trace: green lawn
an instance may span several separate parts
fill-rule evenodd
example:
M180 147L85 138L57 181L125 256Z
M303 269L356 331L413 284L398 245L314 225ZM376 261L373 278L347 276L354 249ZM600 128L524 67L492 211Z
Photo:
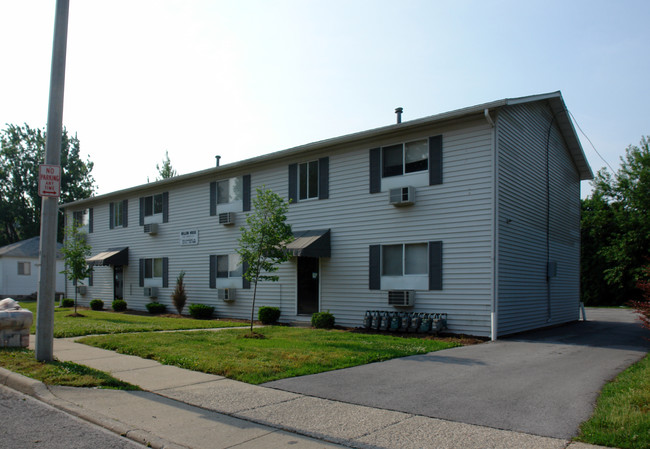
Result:
M222 320L198 320L187 318L164 317L144 315L134 315L126 313L118 313L106 311L98 311L77 309L84 317L73 317L67 316L74 312L74 308L63 308L55 307L54 318L54 337L58 338L80 336L96 334L109 334L168 330L201 329L245 326L245 323ZM33 301L20 301L21 307L31 310L34 314L34 320L30 332L35 334L37 302Z
M650 354L643 359L627 369L604 387L598 400L593 416L587 421L581 425L580 434L576 439L587 443L627 449L633 449L650 448Z
M183 332L148 334L146 338L129 334L86 337L79 342L119 352L156 360L162 363L224 376L233 379L256 384L278 379L311 374L416 354L422 354L460 345L456 342L382 335L362 334L344 331L281 327L269 327L257 330L267 338L243 338L248 330L231 330L216 332Z
M37 361L33 351L20 348L0 348L0 366L6 369L40 381L46 384L79 387L106 388L128 390L140 390L137 386L132 385L114 378L108 374L76 363L55 361L46 363Z

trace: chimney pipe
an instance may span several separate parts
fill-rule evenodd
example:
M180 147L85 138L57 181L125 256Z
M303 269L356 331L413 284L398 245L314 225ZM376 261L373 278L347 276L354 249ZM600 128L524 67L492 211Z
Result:
M220 155L216 155L215 157L216 161L216 165L218 168L220 164L220 160L221 156Z
M402 121L401 117L403 110L403 108L401 107L399 107L395 109L395 113L397 114L397 124L400 124Z

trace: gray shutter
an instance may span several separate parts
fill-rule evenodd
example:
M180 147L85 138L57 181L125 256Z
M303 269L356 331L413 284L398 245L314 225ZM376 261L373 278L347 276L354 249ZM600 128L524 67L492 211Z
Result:
M442 290L442 241L431 241L429 244L429 290Z
M248 268L248 264L247 262L243 262L242 265L242 288L245 289L250 289L250 281L244 277L244 274L247 272Z
M324 157L319 159L319 199L329 199L329 157Z
M288 168L289 172L288 187L289 203L295 203L298 198L297 189L298 191L298 168L297 164L290 164Z
M369 184L370 186L369 193L379 193L381 190L381 148L372 148L369 153Z
M216 256L214 255L210 255L209 258L209 288L213 289L216 288Z
M429 185L435 185L442 184L443 181L442 176L442 135L436 135L438 136L429 137Z
M163 192L162 197L163 195L163 223L167 223L169 219L169 193L167 192Z
M370 245L369 250L369 290L381 290L381 273L380 269L381 265L381 245Z
M210 191L210 203L209 210L210 216L216 216L217 211L216 213L217 207L216 209L217 195L217 185L215 181L211 182L209 187Z
M243 211L245 212L251 210L251 175L249 174L243 176Z
M112 202L110 203L109 204L109 229L113 229L114 227L114 203Z
M89 233L93 233L93 217L94 219L93 212L93 208L89 208L89 222L88 231Z
M124 228L128 227L128 200L124 199L122 203L123 205L123 226Z
M94 278L93 274L94 272L92 271L89 273L88 286L93 286L93 280L94 282L93 276Z
M145 199L144 197L140 197L139 200L139 210L140 208L139 215L139 225L142 226L144 225L144 205Z
M163 274L162 272L163 277L162 282L162 286L163 288L167 288L169 284L168 282L169 274L169 258L167 257L163 257Z
M142 287L144 286L144 282L145 264L145 259L139 259L139 286Z

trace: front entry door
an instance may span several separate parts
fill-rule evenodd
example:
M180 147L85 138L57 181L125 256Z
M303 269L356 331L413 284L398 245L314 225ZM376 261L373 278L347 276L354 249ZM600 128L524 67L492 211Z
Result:
M123 299L123 266L114 266L114 299Z
M319 259L308 257L297 257L297 281L298 315L310 315L319 311Z

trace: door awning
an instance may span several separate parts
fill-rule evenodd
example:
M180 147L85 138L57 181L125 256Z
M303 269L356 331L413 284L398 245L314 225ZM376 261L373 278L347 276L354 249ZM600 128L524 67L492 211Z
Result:
M311 230L294 232L294 240L286 246L288 252L294 256L301 257L330 257L331 252L330 243L330 229L324 230Z
M98 254L87 259L86 260L89 266L128 265L128 247L123 247L119 248L111 248L106 251L98 253Z

